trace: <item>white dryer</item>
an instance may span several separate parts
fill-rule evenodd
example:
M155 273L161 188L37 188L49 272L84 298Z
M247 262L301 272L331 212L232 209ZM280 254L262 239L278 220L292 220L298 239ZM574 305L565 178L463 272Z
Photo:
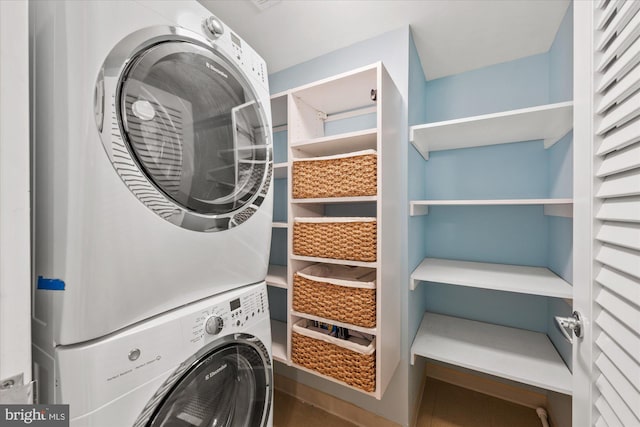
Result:
M182 305L241 286L262 281L266 275L271 234L272 196L272 139L266 64L249 45L196 1L30 1L32 63L35 206L35 274L34 343L49 354L56 345L67 345L94 339Z
M40 389L48 402L70 404L71 426L112 427L116 426L153 427L194 427L198 426L253 427L271 426L273 393L270 324L266 287L265 283L240 288L172 311L107 337L84 344L58 347L55 354L55 365L50 367L55 373L55 378L39 375L38 381L49 378L49 382L42 383Z

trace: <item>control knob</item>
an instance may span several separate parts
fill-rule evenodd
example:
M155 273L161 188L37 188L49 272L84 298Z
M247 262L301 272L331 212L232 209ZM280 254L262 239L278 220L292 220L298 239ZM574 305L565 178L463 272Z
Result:
M222 318L218 316L210 316L205 323L205 330L208 334L212 335L216 335L220 333L224 326L224 322Z
M210 16L203 21L203 26L209 38L214 39L218 39L224 32L224 27L220 21L214 16Z

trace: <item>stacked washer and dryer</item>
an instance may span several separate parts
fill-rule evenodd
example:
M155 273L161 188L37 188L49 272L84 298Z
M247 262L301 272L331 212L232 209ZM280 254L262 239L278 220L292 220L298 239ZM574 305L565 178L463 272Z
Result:
M35 277L33 316L33 356L39 403L69 403L72 426L271 426L272 381L269 312L265 283L271 234L272 194L270 187L272 166L271 121L266 64L242 39L195 1L74 1L30 2L34 195Z

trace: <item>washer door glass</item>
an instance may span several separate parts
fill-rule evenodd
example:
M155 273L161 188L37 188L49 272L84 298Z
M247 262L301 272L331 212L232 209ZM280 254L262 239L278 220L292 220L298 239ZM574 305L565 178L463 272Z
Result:
M246 344L238 343L219 349L199 360L182 378L167 395L147 424L151 427L205 427L255 427L265 425L271 398L267 381L270 373L258 351L253 347Z
M134 58L123 74L118 95L119 105L118 112L124 138L134 159L142 171L157 189L176 204L188 211L205 215L225 214L236 211L256 198L268 177L269 162L268 131L259 104L250 86L234 67L213 51L196 44L183 41L170 41L155 45Z

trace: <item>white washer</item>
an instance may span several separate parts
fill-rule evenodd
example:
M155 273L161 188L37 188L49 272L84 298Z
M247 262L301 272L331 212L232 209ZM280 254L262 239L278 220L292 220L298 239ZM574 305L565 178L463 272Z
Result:
M41 384L50 402L70 404L71 426L113 427L118 426L150 427L159 426L185 427L204 426L226 426L259 427L272 425L272 372L270 324L266 287L265 283L241 288L185 306L104 338L80 345L57 347L55 355L55 384ZM41 366L39 382L44 377Z
M271 234L272 193L270 188L272 164L271 125L266 65L256 52L196 1L89 1L30 2L32 63L35 196L35 273L34 342L49 355L56 345L67 345L92 340L179 306L238 287L262 281L266 275Z

